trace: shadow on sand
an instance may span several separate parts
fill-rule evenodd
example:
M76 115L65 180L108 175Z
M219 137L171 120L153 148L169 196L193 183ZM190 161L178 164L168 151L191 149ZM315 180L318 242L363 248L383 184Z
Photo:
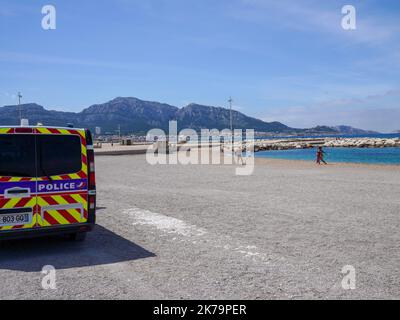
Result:
M58 269L63 269L84 267L115 263L147 258L156 256L150 252L130 241L99 225L97 225L93 231L89 233L85 242L72 242L67 240L63 237L49 237L6 241L0 242L0 269L30 272L40 272L45 265L51 265Z

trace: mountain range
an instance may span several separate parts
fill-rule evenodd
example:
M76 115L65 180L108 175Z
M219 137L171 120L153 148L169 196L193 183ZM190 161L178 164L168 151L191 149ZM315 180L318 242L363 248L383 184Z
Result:
M365 130L359 129L349 126L344 125L341 125L337 126L330 127L333 129L343 134L353 135L366 134L378 134L379 132L369 130Z
M99 126L103 133L115 133L120 125L122 134L143 134L154 128L159 128L167 132L169 120L177 120L179 129L190 128L198 131L203 128L221 130L230 127L230 110L225 108L201 105L193 103L181 108L163 103L146 101L131 97L119 97L105 103L93 105L80 112L68 112L49 110L40 105L33 103L0 107L0 125L19 125L19 112L21 111L23 118L29 119L30 124L41 123L48 126L65 126L70 123L77 127L86 127L92 129ZM361 134L370 132L346 126L329 127L325 126L318 126L314 128L306 129L291 128L279 122L265 122L234 110L232 112L233 124L235 129L253 129L258 132L285 134L337 134L342 133Z

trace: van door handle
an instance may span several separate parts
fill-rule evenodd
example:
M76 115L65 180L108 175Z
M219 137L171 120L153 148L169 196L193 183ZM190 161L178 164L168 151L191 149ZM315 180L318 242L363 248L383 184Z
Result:
M5 198L9 198L26 197L30 197L30 189L28 188L20 188L16 187L18 188L13 188L5 190L5 194L4 192Z

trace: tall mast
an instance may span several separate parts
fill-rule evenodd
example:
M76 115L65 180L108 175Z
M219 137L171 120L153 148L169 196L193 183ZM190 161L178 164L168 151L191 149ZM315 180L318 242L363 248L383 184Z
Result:
M21 92L18 92L18 98L19 114L20 121L21 123L22 115L21 100L22 97Z
M228 101L230 106L230 127L232 138L232 145L234 140L233 131L233 123L232 108L232 104L233 100L231 96Z

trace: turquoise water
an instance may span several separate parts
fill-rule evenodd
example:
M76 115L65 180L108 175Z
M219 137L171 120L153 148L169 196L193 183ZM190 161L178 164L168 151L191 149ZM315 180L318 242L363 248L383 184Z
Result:
M330 162L343 162L358 163L381 164L395 164L400 165L400 148L324 148L325 153L325 161ZM286 150L278 151L280 150L263 151L255 153L255 158L270 158L294 160L298 160L315 161L316 157L316 149L293 149L291 150Z

